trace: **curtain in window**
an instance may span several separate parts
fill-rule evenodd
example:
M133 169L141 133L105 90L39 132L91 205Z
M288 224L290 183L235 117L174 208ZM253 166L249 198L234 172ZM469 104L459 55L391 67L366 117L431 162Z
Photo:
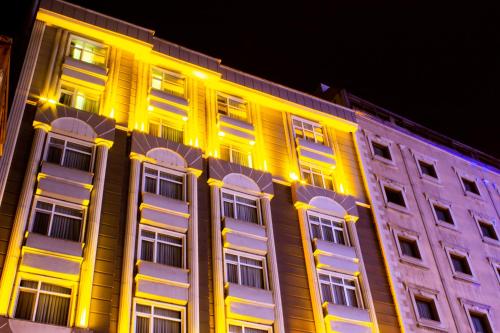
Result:
M36 212L32 229L32 232L45 235L48 235L48 231L50 220L50 214L48 213L40 212Z
M149 318L142 317L140 316L136 316L136 333L149 333L149 322L150 322Z
M432 311L430 304L426 301L420 300L416 300L418 312L421 318L431 319L433 318Z
M62 326L67 326L70 298L53 295L45 294L40 293L38 303L35 319L36 322L44 323Z
M354 307L358 307L358 304L355 291L356 290L348 289L346 290L346 294L349 304Z
M488 333L491 331L485 327L488 325L484 322L487 320L483 320L483 317L479 317L478 315L472 315L471 318L473 323L474 329L474 333Z
M79 241L80 236L81 224L81 220L59 215L54 215L51 230L50 236L55 238L66 239L66 240Z
M258 223L257 212L257 208L255 207L251 207L239 204L236 204L237 214L239 220L241 220L257 224Z
M333 304L333 300L331 286L330 284L321 283L321 292L323 296L323 302L332 302Z
M171 127L165 126L161 126L161 137L168 140L179 143L183 143L183 131Z
M323 239L326 241L331 242L335 242L332 229L330 226L322 226L323 234Z
M63 164L63 166L70 168L72 168L85 171L89 171L90 165L90 160L91 156L89 155L74 151L70 150L66 150L65 153Z
M323 180L322 176L315 173L312 174L314 185L317 186L322 187L324 186L323 181Z
M244 265L240 265L241 275L241 284L252 287L264 289L263 277L263 273L262 269L248 266ZM249 264L262 266L262 262L248 258L240 257L241 264Z
M153 262L154 258L154 243L150 241L144 240L142 240L141 243L141 260L150 261L148 262Z
M234 206L232 202L228 202L224 201L223 203L224 211L224 216L231 217L229 218L233 218L235 217L234 212Z
M229 325L229 333L243 333L242 328L243 327L233 325Z
M250 328L246 327L245 329L245 333L267 333L267 331L253 328Z
M145 191L149 193L153 193L156 194L156 180L155 178L145 177Z
M20 291L18 297L16 310L14 316L15 318L28 320L32 320L32 316L35 304L36 297L36 293L27 291ZM36 282L35 287L36 289Z
M160 179L160 190L159 194L166 197L179 200L182 200L182 184L175 183L162 179Z
M50 144L47 155L47 160L48 162L56 164L60 164L63 150L63 148L51 145Z
M182 248L177 246L172 245L163 243L157 243L157 263L177 267L182 267Z
M344 245L346 244L344 236L344 234L343 230L339 230L337 229L335 230L335 234L337 241L337 243ZM336 227L343 229L344 227L342 223L335 223Z
M181 323L161 318L154 318L154 333L180 333L181 331Z
M343 287L335 285L333 285L335 303L338 304L343 305L347 305L346 303L346 299L344 289Z
M321 234L321 230L319 226L320 225L315 224L311 224L312 239L313 238L322 239Z
M238 272L238 266L234 264L228 263L227 266L227 274L228 282L237 284L239 283Z

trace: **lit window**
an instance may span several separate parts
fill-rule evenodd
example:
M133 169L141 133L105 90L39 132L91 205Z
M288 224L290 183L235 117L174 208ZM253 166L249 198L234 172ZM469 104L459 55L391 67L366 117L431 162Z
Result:
M181 97L185 97L185 78L180 74L173 72L157 68L153 68L152 73L152 80L151 85L153 89L160 90L172 95Z
M226 277L226 282L262 289L266 289L265 267L265 261L264 257L256 256L245 254L240 254L234 251L228 252L225 253Z
M347 245L346 240L347 239L346 234L345 225L343 220L334 218L321 215L312 214L308 214L309 221L311 230L311 237L313 238L320 239L326 241L340 244Z
M449 253L450 258L454 272L468 275L472 275L472 272L466 256L457 254L455 253Z
M48 146L46 149L46 161L48 162L57 164L65 167L77 169L85 171L90 171L92 162L93 152L94 150L92 145L81 141L64 139L61 137L53 135L49 137Z
M418 259L422 259L421 256L418 246L417 241L414 239L407 238L400 236L398 236L398 240L400 247L402 255L413 258Z
M179 124L179 122L174 121L170 121L164 118L152 117L149 121L149 134L158 137L175 142L179 143L183 143L183 124Z
M183 317L182 312L158 306L150 305L136 304L135 313L136 318L135 333L182 333L182 327Z
M88 63L100 66L105 66L107 52L107 48L102 45L98 43L83 39L75 37L71 39L70 45L70 49L69 53L71 58L82 61Z
M77 242L81 240L81 234L84 218L84 213L83 209L74 207L67 204L54 203L43 199L38 199L34 207L34 211L32 218L31 232L44 235L55 238L69 240Z
M241 149L241 147L235 145L229 144L220 144L220 159L233 163L252 168L252 156L250 151L245 151Z
M217 96L217 107L218 113L229 117L235 119L240 120L246 122L250 122L248 109L247 104L245 101L237 97L218 93Z
M140 232L140 249L139 258L145 261L152 262L164 265L182 268L184 265L184 248L183 250L184 239L183 235L171 232L163 231L157 231L153 229L142 228Z
M71 296L71 289L39 281L26 280L22 279L20 282L14 317L18 319L22 319L42 323L61 326L67 326L68 322Z
M429 163L419 160L418 162L420 170L422 174L428 176L432 178L436 178L437 180L437 173L433 164Z
M415 303L417 308L417 312L420 319L432 320L433 321L439 322L440 320L436 306L435 301L433 298L428 298L421 296L415 296Z
M267 333L271 332L271 329L260 329L248 326L246 324L244 325L234 325L230 324L229 327L229 333Z
M99 114L99 93L95 92L91 92L90 90L79 88L65 85L61 85L59 103L71 107L81 110L93 113Z
M321 291L322 301L346 306L357 307L362 307L358 294L357 287L357 278L341 276L343 275L319 273L319 279Z
M301 138L313 142L321 144L325 144L324 134L322 128L319 124L302 119L297 118L293 116L292 122L293 126L293 130L295 138Z
M493 331L489 322L487 315L484 313L470 311L469 314L472 324L473 332L476 333L493 333Z
M331 175L327 174L322 170L305 164L301 164L300 166L302 178L307 184L324 188L330 190L334 190L333 185L333 179Z
M384 190L387 202L390 203L395 204L399 206L406 207L406 204L404 196L402 190L394 188L388 186L384 186Z
M436 217L439 221L444 222L450 224L454 224L450 209L447 207L442 206L435 204L434 203L433 207Z
M388 146L374 141L372 141L373 154L376 156L378 156L388 160L392 160L392 158L390 150Z
M173 199L184 200L184 174L171 170L167 171L163 169L159 169L155 168L151 165L147 164L144 168L143 179L143 190L146 192L156 194Z
M480 195L480 194L479 190L475 181L465 178L461 178L464 188L466 192L472 193L476 195Z
M490 222L479 220L478 223L483 237L488 238L494 240L498 240L498 236L494 225Z
M249 196L238 195L234 193L224 190L222 193L222 206L223 216L232 218L248 222L258 224L260 223L259 212L257 199Z

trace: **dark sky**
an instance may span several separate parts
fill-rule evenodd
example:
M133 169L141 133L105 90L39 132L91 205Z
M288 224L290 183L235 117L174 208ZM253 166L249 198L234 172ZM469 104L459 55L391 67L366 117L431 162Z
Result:
M133 5L123 1L87 0L70 0L75 3L154 30L157 36L221 59L223 64L307 92L313 92L321 81L333 86L346 88L355 94L458 140L500 157L499 106L496 99L500 92L500 13L493 3L427 1L355 1L302 1L300 5L293 2L261 1L151 1L147 0L135 1Z

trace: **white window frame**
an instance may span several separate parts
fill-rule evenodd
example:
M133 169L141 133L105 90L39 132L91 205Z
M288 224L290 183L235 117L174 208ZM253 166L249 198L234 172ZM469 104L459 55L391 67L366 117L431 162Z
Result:
M457 220L455 217L453 212L451 203L446 203L442 201L439 201L435 199L429 199L430 206L436 225L447 228L453 230L458 230ZM453 223L449 223L445 221L440 220L437 215L435 208L435 206L442 207L440 208L448 209L449 212Z
M220 197L221 199L221 216L225 218L224 207L224 202L229 202L227 198L226 200L223 195L224 194L232 195L233 199L232 203L234 212L236 217L233 219L239 220L237 216L237 212L236 205L237 204L236 197L239 197L250 200L256 200L257 218L257 225L263 225L263 221L261 207L259 198L255 196L225 188L222 188ZM254 207L245 203L238 202L245 206ZM244 221L244 222L251 223L251 222ZM229 216L228 216L230 218L234 218Z
M142 255L141 251L142 247L141 246L143 238L144 238L152 242L152 238L142 237L141 231L144 230L150 232L155 233L155 237L153 245L153 259L152 263L163 265L163 264L157 262L157 243L162 243L179 247L178 244L173 244L166 241L162 241L158 239L158 234L162 234L181 239L182 243L181 247L182 257L182 267L178 267L185 269L187 266L187 258L186 247L187 243L185 234L179 233L165 229L142 224L141 223L138 232L137 255L137 259L141 260ZM176 267L174 266L168 266L171 267Z
M159 193L160 186L159 185L160 179L164 179L170 182L177 183L177 182L170 180L172 179L161 178L160 173L162 172L178 176L183 178L182 187L182 197L181 201L186 201L187 196L186 195L186 179L187 181L186 173L176 170L168 168L163 167L152 163L144 162L142 168L142 175L141 179L142 183L141 189L143 193L151 193L146 191L146 171L145 173L146 168L153 169L157 171L156 182L156 191L155 195L161 196ZM179 199L168 198L173 200L177 200Z
M48 229L50 234L53 218L55 211L55 206L61 206L82 211L81 228L80 233L80 237L78 242L82 243L85 235L86 226L87 208L86 206L76 204L54 199L52 198L36 195L35 194L30 213L30 218L28 228L29 232L32 232L32 230L36 213L37 210L41 210L36 207L37 203L40 201L54 205L50 213L51 215ZM48 235L44 235L48 237L52 237ZM70 239L65 241L71 241Z
M65 167L63 165L66 149L72 149L67 147L67 141L84 146L90 147L92 150L89 168L86 172L92 172L95 160L96 148L95 144L79 139L63 135L53 132L49 132L46 139L43 155L43 161L47 161L48 154L50 143L51 138L59 139L64 141L64 148L61 156L61 160L58 166ZM47 163L53 163L52 161Z
M406 187L397 183L393 181L380 180L380 185L386 207L394 209L401 212L408 213L410 212L409 202L406 193ZM404 202L404 206L388 201L387 195L385 189L386 187L395 191L400 191Z
M396 167L396 164L394 158L394 152L392 148L392 142L387 139L381 137L377 135L368 135L368 144L372 158L373 159L389 165L395 167ZM375 153L374 146L373 148L373 143L375 143L382 146L387 147L388 151L389 151L390 159L388 159Z
M306 130L304 128L304 123L311 125L313 128L314 143L323 145L328 146L328 142L326 133L325 132L325 128L318 123L302 118L296 116L292 116L291 120L292 130L293 135L296 140L299 138L296 136L295 129L297 128L301 129L304 134ZM314 129L316 128L320 128L321 130L321 135L323 142L318 142L317 138L317 134L315 130ZM301 123L301 127L299 127L294 124L294 121L297 121ZM305 136L301 139L308 141ZM306 131L310 132L309 130Z
M69 106L78 110L91 113L101 115L101 105L102 95L99 91L70 83L65 81L61 81L59 85L58 92L57 96L59 96L58 101L61 105L65 105L60 102L60 99L63 92L71 96L71 102ZM83 96L83 98L96 101L97 105L97 112L94 112L77 107L77 96Z
M311 224L315 224L319 225L321 231L322 237L324 237L323 232L322 226L331 227L334 237L336 241L333 243L346 246L351 246L350 243L349 235L346 222L344 219L308 210L307 213L307 217L309 225L311 239L315 239L312 233L312 229ZM342 244L337 241L335 231L341 229L333 226L333 223L342 223L343 227L341 231L342 231L345 240L345 244ZM320 222L311 222L310 216L314 216L319 218ZM321 219L327 219L332 223L330 226L322 223ZM326 242L330 242L323 239L322 240Z
M411 230L405 229L399 227L389 226L392 231L400 259L400 261L419 267L424 268L428 268L426 264L422 246L421 246L419 234ZM415 242L419 252L421 259L417 258L408 256L403 253L400 243L400 237Z
M247 328L256 329L262 330L268 333L272 333L274 331L273 330L272 326L264 325L255 323L251 323L239 320L229 319L227 322L227 332L229 332L229 326L237 326L242 328L242 333L245 333Z
M336 188L333 175L329 175L321 168L308 163L300 162L299 161L299 166L300 176L304 183L313 186L325 189L330 191L334 191L337 189ZM305 181L303 175L303 171L306 169L311 176L311 179L312 183L314 183L314 179L313 174L318 176L322 178L323 186L315 185L317 184L310 184ZM332 189L328 189L326 186L325 178L329 178L332 184ZM319 170L320 172L321 173L314 172L313 169Z
M460 180L460 183L464 192L465 195L468 196L478 199L482 199L482 192L479 185L480 183L479 179L466 175L461 175L459 176ZM474 183L478 191L478 194L468 191L465 187L464 180Z
M15 287L15 298L11 305L9 310L11 318L14 318L17 306L20 290L20 284L21 280L29 280L38 282L37 297L38 302L39 292L42 283L46 283L55 285L66 288L71 289L70 302L68 317L68 321L66 326L57 326L60 327L69 327L73 326L74 322L74 312L76 305L76 301L77 299L76 294L78 287L78 282L63 280L55 278L38 275L30 273L23 272L19 272L16 278ZM33 311L33 319L37 311ZM52 295L57 293L45 292ZM33 310L36 309L37 303L36 302ZM35 321L30 319L30 322L38 323Z
M242 155L247 155L247 159L248 165L241 165L244 167L253 168L253 153L251 148L246 149L240 144L236 144L232 142L221 142L219 146L219 156L222 160L222 155L221 150L222 146L224 146L228 148L229 161L227 162L238 164L238 161L235 161L233 155L233 151L235 151L241 154Z
M329 276L329 282L331 289L333 285L340 286L344 289L344 295L346 295L345 289L355 290L356 299L358 303L358 307L353 308L365 309L363 297L360 286L360 282L358 277L344 274L336 272L329 271L321 269L317 269L317 277L319 285L320 296L322 301L324 299L323 292L321 286L321 281L319 275L325 275ZM332 282L331 279L333 277L342 280L342 285L337 284ZM349 280L354 281L355 286L353 287L345 284L343 280ZM346 297L345 302L346 300L346 304L348 300ZM354 307L348 304L347 306Z
M71 58L75 60L90 64L92 65L106 68L109 57L109 47L100 42L83 37L78 35L72 34L69 37L66 51L66 55ZM104 63L102 64L98 64L91 62L87 62L81 59L74 58L71 54L71 42L74 40L79 40L85 43L93 45L98 48L101 48L105 50L104 59Z
M186 130L185 122L181 122L180 120L176 120L174 117L170 117L163 115L161 115L155 112L148 115L148 120L147 125L148 129L148 133L153 136L167 140L161 136L161 130L162 126L164 127L168 127L175 130L182 132L182 138L180 142L177 142L184 144L185 140L185 128ZM152 129L151 128L151 123L157 124L158 128L158 133L150 133Z
M151 89L161 91L170 95L186 99L187 91L187 80L185 76L180 73L170 70L156 66L152 66L151 71L151 79L150 81ZM165 74L174 77L183 81L182 88L183 86L183 94L178 94L168 89L165 89L164 86L165 82L172 82L165 79ZM153 87L153 79L154 81L153 75L154 71L162 72L161 88L157 88ZM173 85L181 86L176 84L170 83Z
M409 286L409 292L411 301L418 327L419 326L441 330L445 330L446 327L443 321L444 317L443 317L438 298L438 291L432 290L424 287L416 286ZM439 321L436 321L424 318L421 318L418 309L416 302L416 298L420 298L433 301L434 305Z
M469 253L466 249L461 249L457 247L446 246L444 247L449 265L454 278L468 282L477 282L477 276L474 271ZM465 259L469 269L471 273L470 275L468 274L456 271L453 265L451 256L454 255Z
M151 315L147 318L150 318L150 333L154 333L153 330L153 325L151 325L151 318L154 318L154 308L156 307L168 310L176 311L180 312L181 316L180 322L181 322L181 333L187 333L186 326L186 309L184 306L180 306L172 304L148 300L140 298L134 297L133 303L132 322L132 332L136 333L136 323L137 313L136 308L137 304L145 306L151 306Z
M230 118L233 119L247 123L252 123L252 120L250 111L249 104L245 99L235 96L221 92L216 92L216 102L215 100L216 106L216 111L218 115L222 115ZM245 110L247 116L245 121L239 117L236 117L232 116L230 110L233 109L242 110L241 108L231 107L230 108L230 104L229 100L231 100L239 104L245 105ZM225 99L227 101L225 102L228 112L227 110L227 115L224 114L219 112L219 96Z
M437 161L433 159L426 157L423 156L419 154L414 154L415 159L416 163L417 169L421 178L422 179L428 181L432 183L441 184L440 177L437 166ZM424 173L422 170L420 163L424 163L432 166L437 177L433 177Z
M264 287L262 290L269 290L268 274L267 267L267 261L265 256L256 255L245 252L225 248L223 251L224 276L224 282L229 283L228 279L227 270L227 265L228 261L226 259L226 254L234 255L238 257L238 262L230 261L231 264L237 265L239 285L244 287L255 288L241 284L241 271L240 266L242 265L240 261L240 257L244 257L262 262L263 277L263 281ZM249 267L261 268L259 267L251 266ZM245 264L244 263L245 267L250 265ZM259 289L258 287L254 289Z
M485 316L487 320L492 332L495 332L495 328L492 320L490 315L490 311L491 307L487 305L482 304L462 298L460 298L460 302L464 310L469 324L471 329L471 332L475 333L473 322L471 316L471 312L473 312Z

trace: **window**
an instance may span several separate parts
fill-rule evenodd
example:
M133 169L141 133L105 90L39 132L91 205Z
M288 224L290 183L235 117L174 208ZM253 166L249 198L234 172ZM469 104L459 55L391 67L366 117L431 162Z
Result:
M143 190L146 192L156 194L173 199L180 200L184 200L184 181L185 177L182 173L171 170L168 171L155 168L151 165L145 163L143 175Z
M39 281L21 279L19 289L14 316L15 318L27 320L36 322L61 326L67 326L70 307L71 294L72 289Z
M326 241L344 245L348 245L347 240L346 234L345 225L344 221L340 219L313 214L308 214L309 224L310 222L311 236L313 238L320 239Z
M391 152L390 151L389 146L373 141L371 142L372 144L373 154L376 156L378 156L388 160L392 160Z
M264 257L250 255L248 254L241 254L234 251L227 251L225 254L226 280L228 282L261 289L266 289L266 282L265 261Z
M435 204L434 203L433 207L437 220L443 222L450 224L454 224L453 217L452 217L450 209L447 207L442 206Z
M217 96L217 107L218 113L229 117L235 119L240 120L246 122L250 122L248 109L247 104L244 100L236 97L218 93Z
M240 147L230 144L220 144L220 158L226 161L248 167L252 168L252 157L251 153L247 151L247 152L243 151Z
M271 331L268 329L260 329L251 327L244 325L234 325L230 324L229 327L229 333L268 333Z
M333 183L333 179L331 175L327 174L322 170L305 164L301 164L300 166L302 178L307 184L323 188L334 191Z
M70 42L69 53L70 57L74 59L82 61L88 63L100 66L105 66L106 62L107 48L101 44L81 38L77 37L72 37Z
M475 333L493 333L492 329L487 316L485 313L476 312L470 311L469 314L472 325L473 331Z
M430 320L439 322L440 320L436 306L435 301L433 298L428 298L421 296L415 296L415 303L417 308L418 316L422 319Z
M479 190L475 181L465 178L462 177L461 180L465 191L476 195L480 195L480 194Z
M151 84L152 88L163 91L171 95L181 97L185 97L185 78L181 74L170 71L164 70L157 68L152 68L152 80Z
M302 119L294 117L292 119L293 130L295 138L301 138L313 142L321 144L325 144L324 134L322 128L319 124Z
M478 223L483 237L499 241L498 236L494 225L490 222L489 222L482 220L478 220Z
M405 199L402 190L386 186L384 186L384 190L387 202L395 204L399 206L406 207Z
M468 275L472 275L472 272L466 256L457 254L455 253L449 253L450 258L454 272Z
M140 231L140 237L139 258L145 261L152 262L164 265L182 268L184 265L184 236L176 233L164 231L158 231L154 229L142 228Z
M222 193L222 204L223 216L224 216L244 221L256 224L260 224L259 208L257 199L249 196L238 195L232 192L224 190Z
M362 306L359 297L358 298L357 282L356 278L330 274L319 273L319 277L322 300L324 302L329 302L335 304L361 308Z
M135 309L135 333L182 333L182 327L183 317L182 312L166 308L160 306L150 305L136 304Z
M59 103L71 107L84 111L99 114L100 97L99 93L90 91L91 90L74 87L75 86L62 85L60 91Z
M46 149L46 161L66 167L86 171L90 171L93 157L93 146L90 144L75 140L69 140L61 136L51 135L48 141L48 146Z
M419 160L418 163L420 170L422 175L424 175L428 176L432 178L438 178L436 170L434 165L430 163L429 163Z
M67 204L57 203L52 202L45 199L37 199L34 205L34 211L32 214L31 232L44 235L55 238L69 240L78 242L82 240L81 234L84 218L84 213L83 209L74 207Z
M406 238L402 236L398 236L398 240L401 251L401 254L405 256L418 259L422 259L421 256L418 246L417 241L414 239Z
M152 117L149 121L149 134L158 137L175 142L179 143L183 143L183 124L176 124L175 120L170 121L164 118L156 117Z

